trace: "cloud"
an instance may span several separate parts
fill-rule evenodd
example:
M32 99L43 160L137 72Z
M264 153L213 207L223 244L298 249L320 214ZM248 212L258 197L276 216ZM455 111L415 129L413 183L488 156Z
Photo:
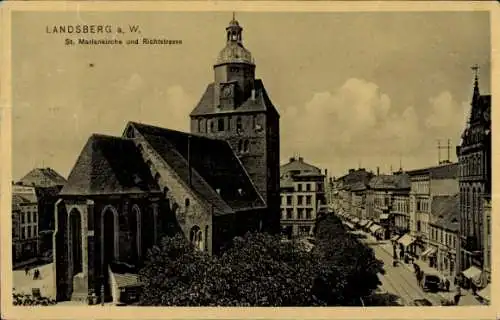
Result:
M449 91L443 91L438 96L428 99L431 106L431 112L425 120L425 126L430 129L436 129L440 130L453 129L459 126L463 127L465 125L470 109L469 103L465 102L459 103L455 101Z
M377 84L362 79L350 78L339 88L330 92L315 93L302 108L294 106L282 111L282 129L281 133L282 149L281 157L286 160L290 155L298 153L321 166L340 171L360 165L372 169L381 166L398 165L400 157L406 158L405 163L421 163L430 157L431 163L435 154L435 140L439 135L458 136L464 124L465 105L457 103L447 90L429 99L429 106L421 106L423 110L431 110L419 116L414 106L394 106L389 96L380 90Z

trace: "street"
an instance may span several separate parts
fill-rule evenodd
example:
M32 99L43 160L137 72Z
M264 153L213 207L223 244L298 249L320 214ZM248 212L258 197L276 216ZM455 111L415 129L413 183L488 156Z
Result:
M424 292L417 283L415 275L411 270L412 268L405 267L404 262L400 261L397 266L393 267L392 247L389 241L377 241L370 235L360 231L356 231L352 233L356 233L367 237L361 240L369 245L374 251L376 257L384 262L385 275L379 275L379 278L382 284L379 289L383 292L398 296L400 298L398 304L409 306L413 305L413 301L417 299L427 299L434 305L441 305L441 297L439 293Z
M33 275L35 268L31 268L28 275L26 275L24 270L17 270L13 271L13 285L16 293L32 294L32 288L39 288L40 292L43 297L54 298L55 296L52 263L40 266L37 267L40 272L40 279L36 280L33 280Z

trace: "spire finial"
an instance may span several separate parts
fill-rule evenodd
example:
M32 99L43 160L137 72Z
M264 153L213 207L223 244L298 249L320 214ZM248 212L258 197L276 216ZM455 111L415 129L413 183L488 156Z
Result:
M232 19L234 22L235 18L235 13L233 10L232 15Z
M477 64L474 64L471 68L474 72L475 74L475 78L477 82L478 77L479 67Z

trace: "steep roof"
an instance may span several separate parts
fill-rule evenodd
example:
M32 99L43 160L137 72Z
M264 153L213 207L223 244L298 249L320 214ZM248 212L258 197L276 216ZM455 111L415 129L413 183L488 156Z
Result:
M116 137L94 134L88 140L70 174L67 183L60 192L60 195L88 195L109 194L132 193L142 193L154 191L160 191L158 186L151 175L149 169L143 160L133 141Z
M220 213L227 213L236 210L265 207L265 203L240 161L226 141L201 136L143 124L132 122L128 124L134 127L147 141L157 153L178 175L185 183L189 185L189 164L191 168L191 187L199 195L219 209Z
M375 189L395 190L404 189L410 189L411 185L410 180L408 175L404 173L394 175L381 175L375 176L370 180L369 184L370 188Z
M451 196L437 196L433 197L431 205L431 224L447 229L451 231L457 231L459 226L458 220L459 218L459 194Z
M36 168L32 170L22 178L19 181L22 185L44 187L62 186L66 183L66 179L54 170L51 168Z
M217 104L215 103L214 88L214 83L209 84L197 105L190 114L191 117L195 116L216 114L233 113L262 112L273 111L279 116L278 112L271 101L264 87L262 80L258 79L254 80L255 99L249 98L239 106L237 108L225 110L220 110L216 109Z

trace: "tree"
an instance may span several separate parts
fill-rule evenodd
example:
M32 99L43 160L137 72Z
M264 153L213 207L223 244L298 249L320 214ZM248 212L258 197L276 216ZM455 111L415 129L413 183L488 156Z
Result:
M263 233L248 233L244 236L234 238L229 247L219 256L212 256L194 249L192 245L180 234L172 238L164 237L159 246L152 248L148 254L148 259L139 276L144 285L140 305L187 306L303 306L326 305L355 305L360 303L360 298L369 294L379 285L377 273L381 271L381 263L376 260L371 249L365 246L345 231L341 223L327 216L317 223L317 245L311 252L306 251L301 243L296 241L282 242L280 237Z

